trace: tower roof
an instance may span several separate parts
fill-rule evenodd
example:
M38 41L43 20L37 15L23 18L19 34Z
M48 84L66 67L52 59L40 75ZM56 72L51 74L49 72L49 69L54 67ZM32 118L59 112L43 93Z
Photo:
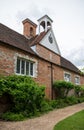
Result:
M53 21L48 15L44 15L44 16L37 20L38 21L39 21L45 18L49 19L52 23Z

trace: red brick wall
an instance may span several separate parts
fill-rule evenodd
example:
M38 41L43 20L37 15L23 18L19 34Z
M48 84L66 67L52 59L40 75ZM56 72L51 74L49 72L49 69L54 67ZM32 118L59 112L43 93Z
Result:
M84 76L81 76L80 81L82 82L80 83L84 85Z
M16 59L18 55L18 53L21 57L25 58L24 57L28 58L27 57L33 58L32 59L37 61L38 65L37 63L37 78L34 79L41 85L45 85L46 87L46 96L47 98L51 98L51 92L52 94L51 90L52 92L51 87L52 87L51 84L51 63L41 59L35 58L35 57L30 55L30 54L24 52L16 49L10 48L9 47L4 45L2 47L1 45L0 43L0 74L9 75L13 74L15 73L15 69ZM72 77L71 81L74 83L74 78L76 74L65 69L63 69L58 66L54 64L52 65L53 71L53 81L56 80L63 80L64 78L64 72L68 72L71 73ZM46 56L44 52L43 55L41 51L41 53L44 57L45 55L45 58L47 58L47 55L49 59L49 57L47 53L46 51ZM84 84L84 77L81 77L81 83ZM59 61L59 57L60 56L56 56L56 57L58 60L56 60L56 62Z
M52 65L52 69L51 67L51 63L47 62L43 60L40 60L39 58L38 63L38 75L36 79L35 78L36 82L37 82L41 84L42 85L46 86L46 97L51 99L52 95L52 89L51 80L51 76L53 73L53 79L52 77L53 81L58 80L63 80L63 69L62 69L59 67L55 65ZM51 68L53 72L52 73L51 75Z
M10 48L9 47L4 45L0 45L0 75L8 75L15 74L16 59L19 53L19 56L23 57L23 58L28 56L33 59L35 60L36 59L27 53L25 53L21 51L16 49ZM50 66L49 62L47 62L43 60L38 59L40 60L38 60L37 69L37 78L34 79L41 85L45 85L46 87L46 95L47 95L46 97L50 98L51 96L51 71L49 67Z
M55 65L53 65L53 78L54 76L53 80L63 80L64 79L63 74L63 69Z
M6 44L2 44L2 46L0 43L0 75L8 75L15 74L16 68L15 70L16 64L16 60L18 56L22 58L28 59L32 59L33 62L35 59L35 58L28 53L21 51L18 49L13 48L5 45Z
M51 96L51 71L49 67L51 65L47 62L39 59L38 62L38 70L37 68L38 75L36 79L35 78L36 82L38 82L40 84L45 86L46 88L45 92L46 90L46 97L50 98Z
M0 44L0 74L3 75L9 75L13 73L14 73L14 63L15 59L14 58L14 54L13 50L9 49L8 47L3 45L2 47Z
M57 64L60 65L60 56L58 55L46 48L41 45L37 44L39 45L36 45L36 50L39 55L45 59L47 59L47 60Z
M51 84L52 80L51 82L52 79L54 82L54 80L58 80L63 79L63 70L59 67L58 66L53 64L52 67L53 71L52 69L53 73L52 71L53 75L53 78L51 79L51 63L47 62L43 60L44 61L40 60L39 61L38 68L39 66L38 71L38 76L36 80L37 81L41 83L39 84L44 84L46 87L46 94L48 98L51 98L52 96L52 88ZM60 65L60 56L55 54L55 53L46 48L41 45L37 44L39 45L36 45L36 50L38 54L39 55L45 59L56 64Z

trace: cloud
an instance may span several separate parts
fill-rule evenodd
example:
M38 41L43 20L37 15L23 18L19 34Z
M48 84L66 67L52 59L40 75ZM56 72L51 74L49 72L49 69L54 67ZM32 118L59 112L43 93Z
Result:
M53 13L55 13L48 8L43 7L45 8L41 8L37 5L35 4L34 3L32 7L32 4L31 4L28 6L29 7L24 10L19 10L16 15L17 20L21 21L25 19L26 18L28 18L34 21L35 23L36 21L37 20L46 14L49 14L47 15L52 16Z
M83 68L84 66L84 45L83 43L80 47L73 50L68 54L67 59L68 59L79 68Z
M52 19L51 15L52 17L55 13L47 7L48 8L43 7L41 8L36 4L32 3L34 4L29 4L27 7L27 8L19 10L18 11L16 15L17 25L18 29L17 27L18 32L23 32L22 25L22 21L27 18L28 18L32 21L36 23L38 26L38 24L37 20L46 14L48 14ZM38 32L38 27L37 29L37 34Z

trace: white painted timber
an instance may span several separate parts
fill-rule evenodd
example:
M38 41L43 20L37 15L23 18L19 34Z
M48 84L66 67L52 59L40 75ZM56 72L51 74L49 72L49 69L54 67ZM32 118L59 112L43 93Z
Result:
M56 53L60 55L61 55L59 48L57 43L53 32L51 28L49 31L40 42L40 44L49 49L50 50L51 50ZM49 38L50 34L53 40L52 44L51 42L50 44Z

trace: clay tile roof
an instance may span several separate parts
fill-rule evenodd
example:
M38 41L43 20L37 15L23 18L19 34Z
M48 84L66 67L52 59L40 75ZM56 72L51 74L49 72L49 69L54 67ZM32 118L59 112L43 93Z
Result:
M80 74L80 70L74 65L69 61L66 59L62 57L61 58L61 65L62 67L75 72Z
M47 32L44 31L39 34L41 35L37 35L31 39L29 44L31 45L29 46L33 46L39 43L47 33L50 29L49 28Z
M12 46L20 49L30 53L35 54L35 52L33 52L33 50L29 47L29 43L30 41L26 38L25 37L25 36L18 33L9 28L4 25L0 23L0 41L2 41L4 43Z

